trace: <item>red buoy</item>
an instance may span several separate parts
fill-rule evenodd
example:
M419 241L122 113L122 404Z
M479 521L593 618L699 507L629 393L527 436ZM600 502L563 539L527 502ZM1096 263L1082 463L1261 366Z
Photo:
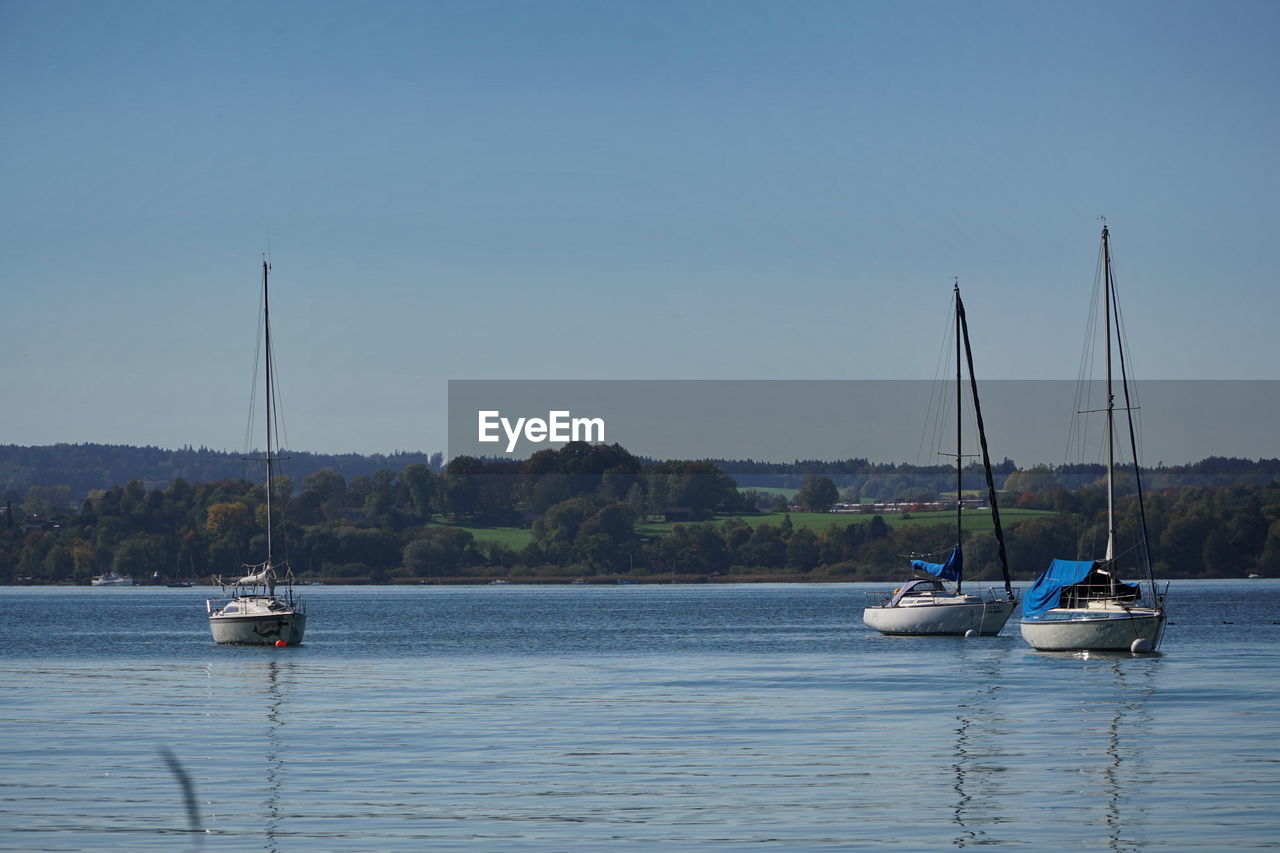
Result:
M282 639L275 641L275 647L283 647L287 646L287 642Z

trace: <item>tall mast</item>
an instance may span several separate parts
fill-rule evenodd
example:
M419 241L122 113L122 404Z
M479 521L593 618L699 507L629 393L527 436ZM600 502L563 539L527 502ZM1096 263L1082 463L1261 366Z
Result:
M263 302L264 336L266 374L265 389L266 450L265 459L267 468L266 499L267 568L269 572L274 565L272 505L273 451L273 425L274 415L272 350L269 311L268 276L270 267L268 261L263 259Z
M1106 478L1107 500L1107 528L1108 536L1105 556L1108 563L1114 559L1114 479L1113 475L1114 461L1114 397L1112 383L1111 322L1110 318L1111 310L1109 240L1108 229L1104 224L1101 238L1102 242L1104 287L1104 315L1106 419L1107 465Z
M997 541L998 553L1006 594L1012 598L1013 594L1003 531L999 515L997 494L995 487L978 391L971 347L968 334L967 319L962 301L959 296L957 284L956 302L959 320L963 335L972 395L973 406L988 491L994 533Z
M1104 225L1101 237L1103 259L1104 293L1104 323L1106 390L1106 425L1107 459L1106 484L1107 496L1107 541L1105 558L1109 566L1111 591L1114 596L1116 583L1114 561L1115 526L1114 509L1114 397L1112 379L1111 310L1111 269L1109 251L1109 229Z
M962 418L961 414L962 402L961 343L961 306L958 283L954 285L955 307L956 378L956 536L956 551L961 554L962 520L962 484L963 480L962 429ZM956 592L960 593L963 580L963 570L956 582Z

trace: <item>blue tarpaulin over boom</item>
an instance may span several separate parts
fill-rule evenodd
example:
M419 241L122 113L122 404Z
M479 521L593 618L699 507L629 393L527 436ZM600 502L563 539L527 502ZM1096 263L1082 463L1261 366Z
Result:
M1072 561L1055 559L1035 582L1023 599L1022 616L1023 620L1034 620L1042 616L1046 611L1058 607L1062 590L1083 580L1094 567L1095 561Z
M1059 607L1063 590L1086 580L1090 573L1102 564L1095 561L1074 561L1054 559L1048 568L1036 581L1023 599L1022 619L1032 621L1042 618L1047 611ZM1115 587L1122 598L1138 599L1138 588L1132 585L1117 582ZM1110 584L1110 579L1104 574L1094 578L1097 584Z
M942 564L928 562L921 560L912 560L913 569L924 571L943 580L960 581L962 576L963 563L962 552L958 546L952 552L947 561Z

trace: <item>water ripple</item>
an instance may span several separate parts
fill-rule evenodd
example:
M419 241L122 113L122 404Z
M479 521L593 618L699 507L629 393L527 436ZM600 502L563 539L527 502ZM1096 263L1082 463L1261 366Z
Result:
M0 850L134 850L403 851L431 849L533 850L819 848L909 850L978 846L1120 850L1263 848L1280 838L1276 636L1263 629L1279 616L1271 594L1246 631L1230 584L1189 584L1177 603L1186 634L1171 630L1163 656L1050 656L1029 651L1017 637L935 641L870 635L860 626L861 586L320 590L311 598L318 628L299 649L229 649L210 644L190 590L136 590L113 596L107 612L93 590L0 590L8 619L0 627L0 739ZM200 832L193 832L180 785L160 750L169 749L193 786ZM1221 622L1230 612L1232 645L1224 647ZM64 618L75 633L49 629Z

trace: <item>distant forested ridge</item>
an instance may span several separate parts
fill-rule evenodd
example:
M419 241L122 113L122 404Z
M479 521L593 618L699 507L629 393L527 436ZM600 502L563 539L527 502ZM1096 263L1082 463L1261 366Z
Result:
M29 487L58 487L75 504L92 492L137 480L149 489L168 487L176 478L196 483L238 478L258 479L258 466L243 461L241 453L187 447L176 449L95 444L59 444L44 446L0 445L0 501L18 506L28 497ZM844 499L869 501L930 499L955 490L955 468L948 464L873 463L866 458L855 457L841 460L799 460L780 462L732 459L703 459L733 479L740 489L799 489L811 474L832 479ZM1263 485L1280 479L1280 458L1250 459L1212 456L1187 465L1143 467L1144 487L1155 489L1198 486ZM399 452L388 454L323 454L288 450L287 473L298 482L317 471L330 470L349 480L384 470L399 471L412 464L424 464L437 474L444 470L443 453ZM1106 470L1100 463L1020 468L1008 457L992 466L997 488L1017 492L1074 491L1100 481ZM984 473L976 460L965 468L963 488L985 491ZM661 460L638 457L642 464L658 464ZM511 460L484 460L485 464L509 464Z
M940 492L954 491L956 484L955 465L945 464L923 466L903 463L873 463L864 457L832 461L814 460L797 460L787 463L721 459L708 460L729 475L744 489L765 489L769 488L800 489L810 475L829 477L846 499L872 501L901 499L930 498ZM964 489L985 489L985 474L980 464L974 463L967 467L964 476ZM1015 463L1007 458L993 465L993 474L998 484L1016 469Z
M927 466L898 463L873 463L863 457L835 461L801 460L785 463L722 459L708 460L733 478L741 488L800 488L809 474L829 477L847 498L867 500L907 499L955 489L955 468L951 463ZM1251 459L1213 456L1186 465L1142 467L1143 487L1154 489L1200 486L1262 485L1280 479L1280 458ZM1007 457L991 467L998 488L1021 492L1062 488L1073 491L1099 481L1105 474L1104 464L1081 464L1020 468ZM965 467L964 489L985 490L982 465L974 462Z
M602 580L625 577L863 580L901 577L909 555L944 554L957 540L953 516L912 502L954 493L954 471L935 490L902 466L875 466L885 504L827 512L840 495L832 478L809 472L793 499L743 488L710 460L644 461L617 445L570 444L518 461L458 456L438 471L424 461L347 477L331 466L303 474L295 465L272 481L274 515L296 572L337 582L420 583L483 577ZM174 479L149 486L136 477L73 501L69 484L29 485L23 497L0 502L0 583L87 583L92 575L111 569L139 580L238 574L243 565L264 560L267 485L257 478ZM1159 578L1280 576L1280 484L1273 461L1215 459L1178 469L1144 469L1146 526L1138 524L1136 483L1128 470L1117 481L1117 552L1126 572L1136 570L1142 541L1148 542ZM1106 496L1099 467L1009 470L1000 503L1008 512L1004 525L1012 574L1028 581L1053 558L1097 556L1106 540ZM969 580L993 579L997 553L988 516L986 524L968 524L963 534ZM146 454L204 457L239 466L238 457L221 452L121 448ZM968 516L980 523L987 511L974 508Z
M91 490L106 489L137 479L147 488L164 488L177 479L193 482L210 482L248 476L255 479L260 475L259 466L246 467L242 453L187 447L174 450L155 447L95 444L55 444L44 446L0 445L0 495L6 495L16 504L22 500L31 486L49 487L68 486L72 501L82 501ZM380 469L401 470L410 464L425 464L438 472L443 466L443 453L397 452L390 454L321 454L302 451L284 451L289 457L289 472L300 480L310 474L326 469L334 471L349 479L361 475L368 476Z

